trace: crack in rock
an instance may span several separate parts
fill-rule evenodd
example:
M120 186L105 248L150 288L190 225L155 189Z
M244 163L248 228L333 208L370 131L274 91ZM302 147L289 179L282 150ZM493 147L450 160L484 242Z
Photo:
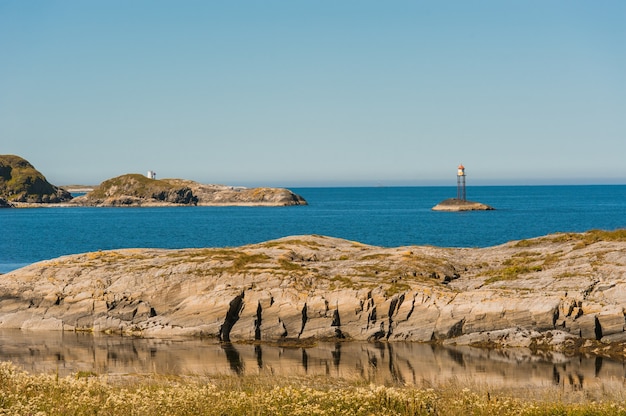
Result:
M230 333L235 323L239 320L240 314L243 309L244 305L243 300L244 294L243 292L234 298L229 304L229 309L226 315L224 322L220 328L219 339L225 342L230 342Z
M308 320L307 313L308 307L307 309L307 304L305 303L302 309L301 314L302 318L302 322L301 329L298 335L298 339L301 336L304 331L307 320Z

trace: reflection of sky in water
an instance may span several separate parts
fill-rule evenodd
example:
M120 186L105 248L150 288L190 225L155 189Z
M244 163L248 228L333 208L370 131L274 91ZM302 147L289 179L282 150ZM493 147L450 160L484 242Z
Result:
M531 354L528 350L483 350L469 347L447 348L415 343L365 343L359 342L321 343L309 348L282 347L267 345L239 344L223 344L200 339L170 340L143 339L117 336L93 336L89 334L53 332L24 332L17 330L0 330L0 360L11 361L32 373L58 373L63 376L80 371L92 371L98 374L151 374L316 376L358 380L380 384L407 384L422 387L432 387L453 381L522 388L559 385L572 390L613 388L616 383L621 386L625 382L622 363L601 358L567 357L552 353L552 360Z

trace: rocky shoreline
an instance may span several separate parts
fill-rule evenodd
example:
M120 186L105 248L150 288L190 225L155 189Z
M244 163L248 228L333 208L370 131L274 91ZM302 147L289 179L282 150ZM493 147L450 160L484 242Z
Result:
M324 236L295 236L243 247L174 250L130 249L79 254L37 263L1 276L0 283L0 328L102 332L151 337L193 336L212 337L223 341L301 343L329 340L406 341L497 347L511 347L624 356L626 341L624 309L626 302L626 230L551 235L482 249L461 249L413 246L394 248L382 248Z

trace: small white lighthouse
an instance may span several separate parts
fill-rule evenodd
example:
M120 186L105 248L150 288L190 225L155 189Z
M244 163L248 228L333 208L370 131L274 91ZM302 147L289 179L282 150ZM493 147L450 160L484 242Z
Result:
M147 173L147 178L152 179L156 179L156 172L155 172L151 170L150 169Z

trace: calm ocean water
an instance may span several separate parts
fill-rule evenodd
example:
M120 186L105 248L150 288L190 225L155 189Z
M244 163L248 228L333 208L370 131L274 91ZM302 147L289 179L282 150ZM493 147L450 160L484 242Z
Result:
M591 229L613 229L626 227L626 185L590 186L522 186L468 187L468 199L485 203L495 207L495 211L456 213L434 212L430 209L441 200L456 196L456 187L309 188L291 188L306 199L310 205L294 207L192 207L158 208L46 208L0 210L0 274L34 262L64 255L100 250L137 247L178 248L236 246L260 242L291 235L316 234L343 238L379 246L430 245L446 247L482 247L500 244L512 240L535 237L555 232L584 231Z

